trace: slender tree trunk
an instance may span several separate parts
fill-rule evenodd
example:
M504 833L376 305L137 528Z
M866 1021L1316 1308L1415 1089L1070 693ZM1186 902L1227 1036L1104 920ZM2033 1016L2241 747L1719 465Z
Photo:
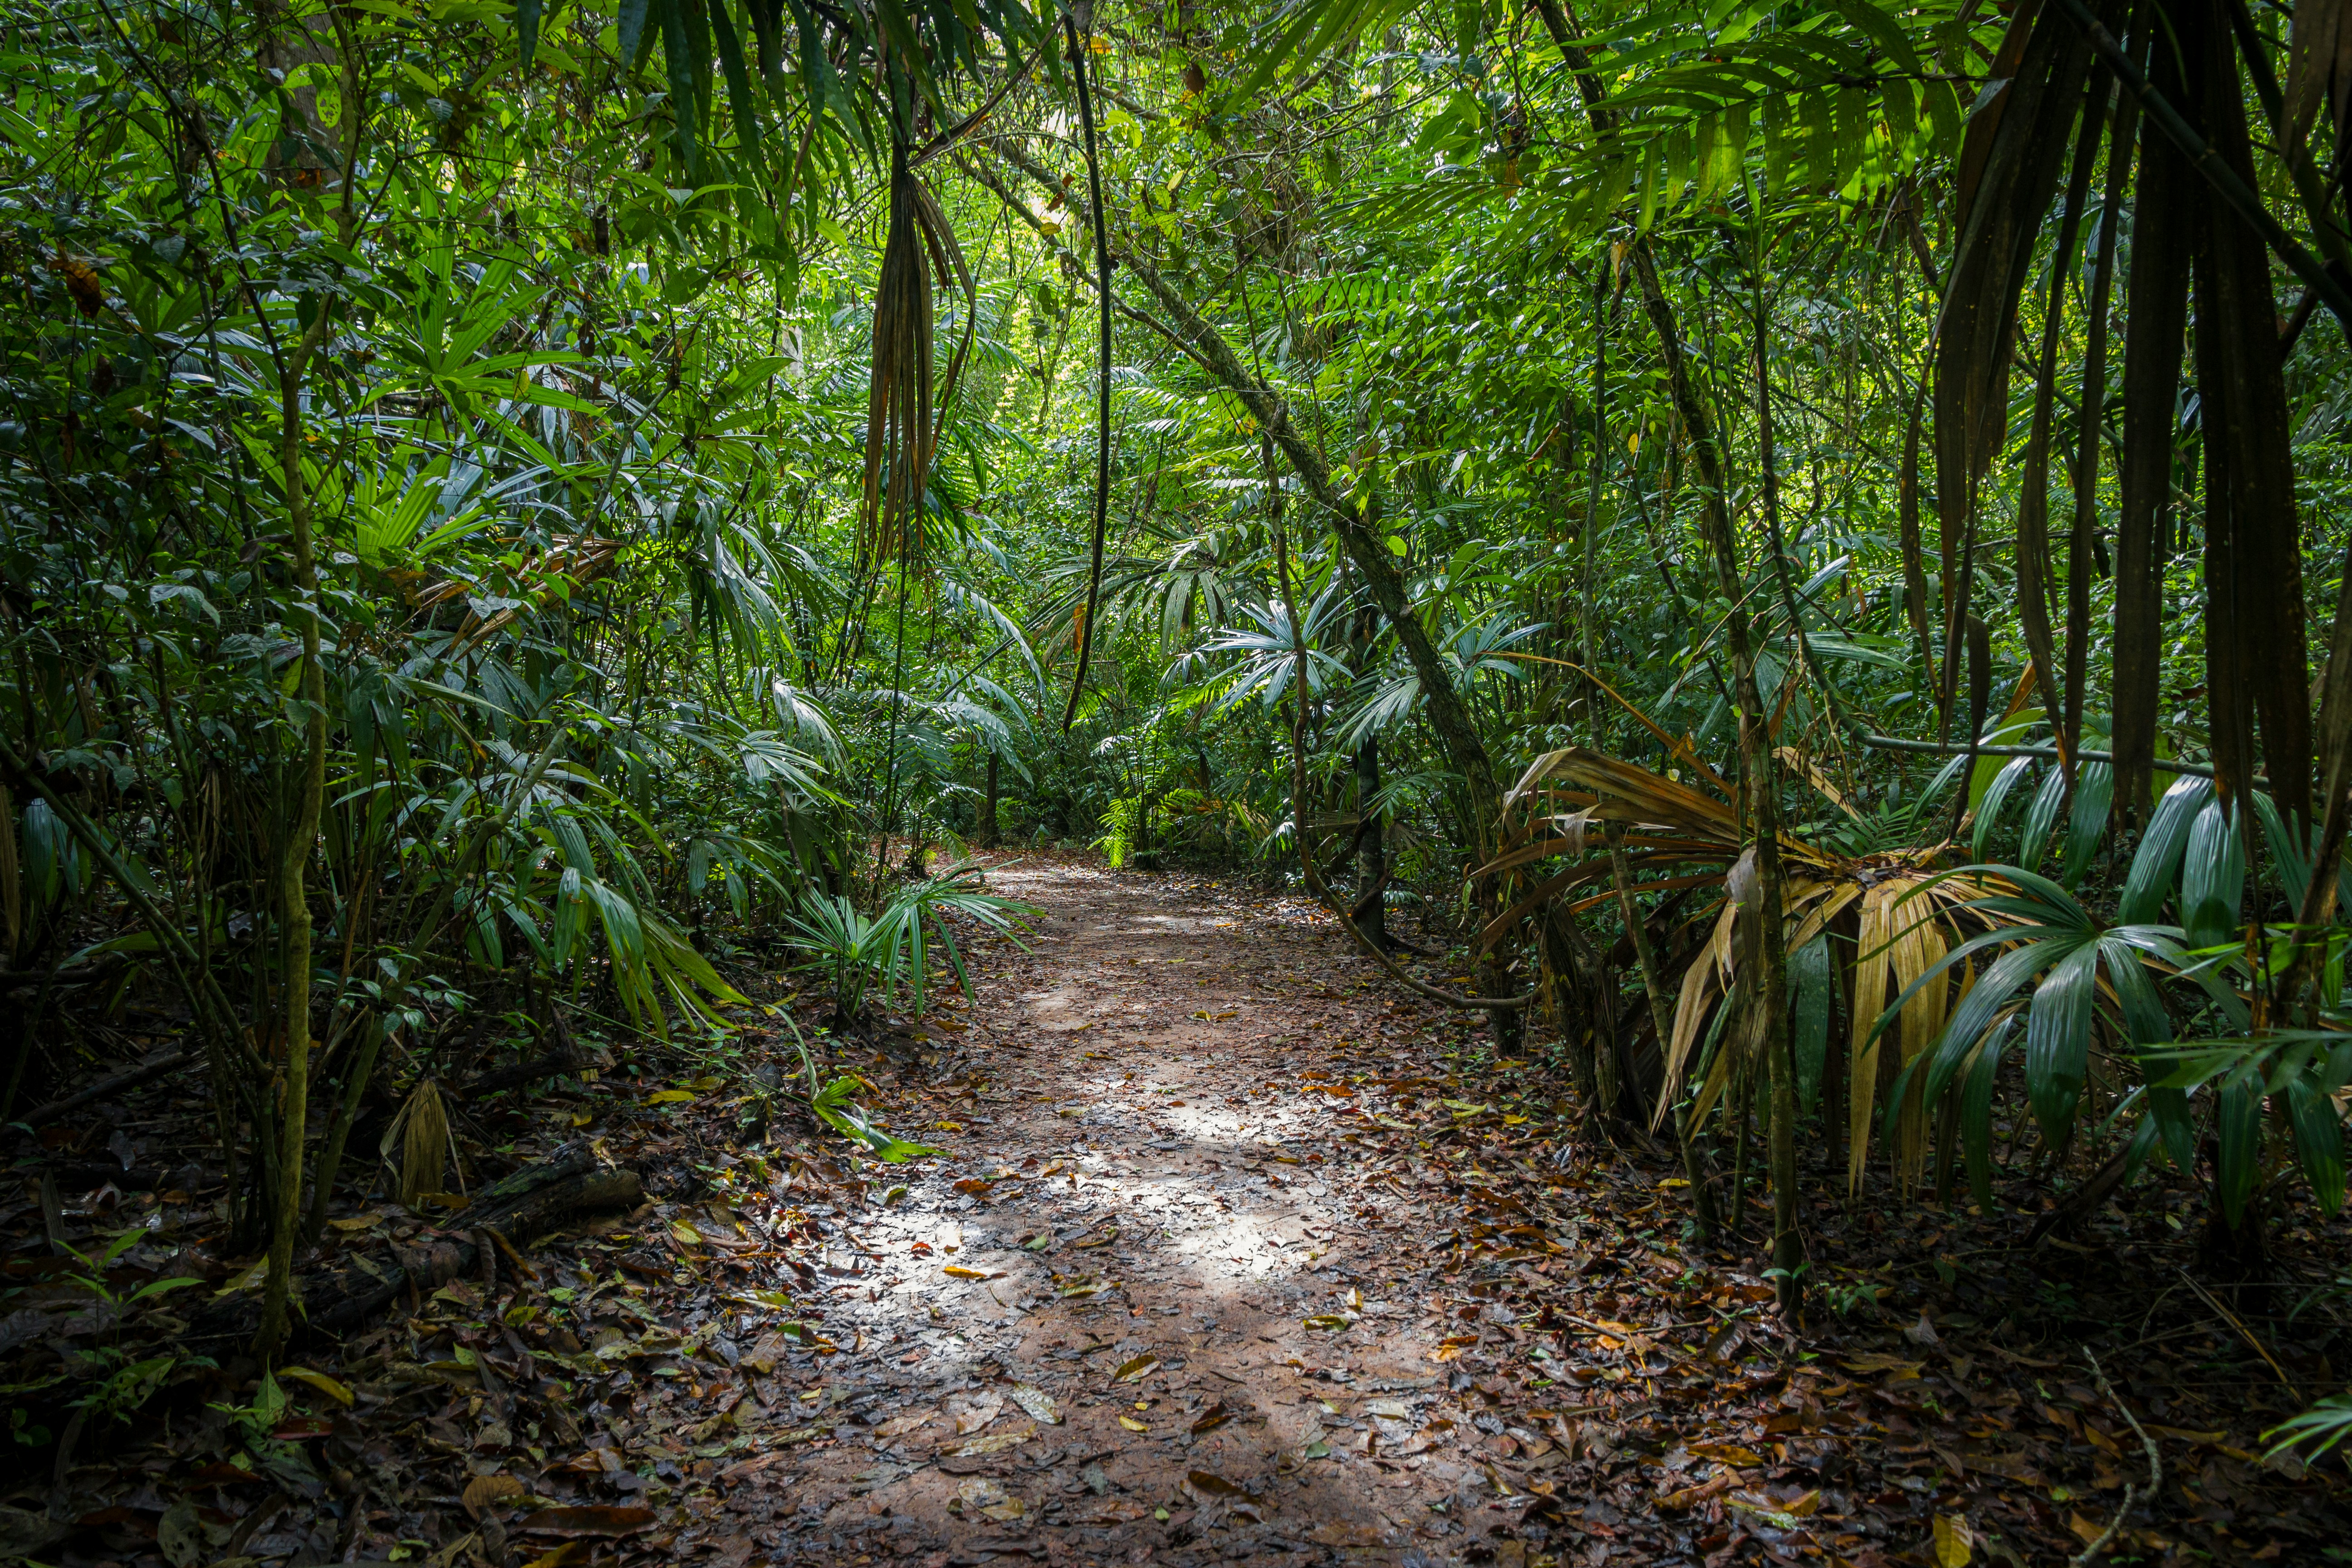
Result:
M979 837L982 847L992 849L998 847L1001 841L999 816L1000 790L998 755L992 750L987 758L985 788L979 826Z
M1377 736L1368 734L1359 748L1355 759L1356 798L1359 819L1359 900L1353 915L1360 930L1375 942L1385 943L1384 891L1386 874L1384 827L1376 801L1381 784Z
M308 371L331 331L332 300L323 292L315 299L315 316L278 355L279 463L291 538L291 575L299 607L302 658L298 690L304 707L303 746L289 828L277 871L277 901L282 927L279 1034L284 1063L278 1118L278 1146L263 1302L254 1349L267 1362L273 1358L288 1333L293 1255L303 1227L303 1159L310 1081L312 935L306 872L317 841L323 801L329 728L321 645L320 594L311 494L304 474L303 392ZM337 228L346 248L352 243L359 225L352 192L362 137L360 57L340 37L342 164Z
M1612 822L1603 829L1615 892L1633 947L1663 1058L1668 1052L1673 1037L1674 1011L1664 975L1634 894L1629 859L1622 847L1622 826ZM1685 1101L1676 1108L1675 1134L1692 1197L1696 1229L1701 1244L1712 1244L1719 1223L1703 1161L1695 1142L1686 1098L1677 1097ZM1697 962L1708 962L1704 953Z
M1758 971L1750 995L1759 1013L1751 1024L1761 1052L1784 1058L1791 1048L1787 1024L1783 878L1779 833L1779 805L1768 721L1756 679L1754 648L1727 492L1727 479L1709 413L1682 352L1679 327L1646 247L1638 247L1631 253L1646 310L1660 342L1670 389L1699 470L1701 518L1716 568L1718 590L1730 606L1726 627L1733 658L1748 821L1754 847ZM1795 1225L1796 1187L1792 1172L1784 1172L1777 1205L1773 1252L1780 1306L1792 1317L1801 1302L1801 1241ZM1790 1126L1785 1147L1793 1160L1793 1073L1775 1068L1775 1077L1789 1081Z

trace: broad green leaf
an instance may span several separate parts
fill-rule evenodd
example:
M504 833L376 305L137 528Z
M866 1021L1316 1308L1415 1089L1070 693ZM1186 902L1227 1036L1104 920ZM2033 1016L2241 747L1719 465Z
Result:
M2087 1073L2098 958L2096 944L2087 942L2066 953L2054 964L2035 991L2028 1010L2025 1068L2028 1101L2046 1140L2055 1145L2069 1134Z

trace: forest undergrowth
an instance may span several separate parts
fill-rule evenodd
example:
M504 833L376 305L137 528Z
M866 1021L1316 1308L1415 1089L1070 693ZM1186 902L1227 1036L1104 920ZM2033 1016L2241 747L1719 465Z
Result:
M0 1551L38 1563L577 1565L620 1559L1374 1556L1396 1562L2182 1563L2344 1559L2352 951L2352 0L0 0L0 1343L11 1467Z
M303 1282L314 1315L356 1274L390 1286L374 1311L309 1331L267 1379L218 1310L251 1295L219 1230L226 1205L199 1165L166 1166L205 1108L168 1077L43 1119L39 1143L57 1168L89 1169L5 1216L13 1310L1 1327L20 1382L59 1354L179 1376L130 1424L90 1410L5 1500L5 1547L42 1562L832 1563L1753 1561L2056 1563L2097 1542L2113 1560L2321 1561L2344 1537L2346 1481L2262 1447L2326 1370L2294 1352L2296 1316L2323 1311L2344 1221L2304 1212L2285 1222L2278 1289L2233 1311L2194 1280L2193 1193L2049 1232L2055 1197L2021 1165L1997 1223L1957 1226L1880 1199L1808 1205L1820 1281L1800 1322L1773 1311L1768 1204L1727 1194L1721 1246L1683 1240L1672 1149L1602 1142L1555 1061L1502 1058L1445 1010L1398 994L1317 908L1245 879L1111 870L1088 857L992 856L988 885L1041 912L1028 935L972 942L975 1000L841 1040L823 1070L856 1076L867 1110L940 1149L899 1164L863 1157L777 1090L793 1026L760 1015L725 1048L693 1053L630 1036L593 1043L529 1100L493 1089L451 1095L451 1119L479 1141L451 1177L473 1195L339 1200ZM601 1189L498 1232L478 1223L505 1184L584 1148ZM763 1003L820 1026L824 1001L770 981Z

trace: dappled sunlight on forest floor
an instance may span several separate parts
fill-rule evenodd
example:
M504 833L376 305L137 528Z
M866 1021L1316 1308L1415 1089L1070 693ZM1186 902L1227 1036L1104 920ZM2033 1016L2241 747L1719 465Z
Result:
M149 1215L105 1279L118 1295L157 1275L205 1282L176 1348L150 1343L156 1316L109 1353L196 1349L163 1421L92 1427L67 1460L0 1509L0 1541L62 1563L428 1562L439 1568L590 1568L593 1564L1285 1563L1569 1565L1764 1562L2062 1561L2101 1533L2160 1452L2162 1500L2115 1538L2141 1561L2309 1561L2350 1523L2334 1475L2257 1455L2309 1365L2260 1362L2243 1331L2161 1282L2181 1241L2105 1225L2037 1242L2029 1206L1973 1222L1969 1243L1924 1201L1809 1209L1817 1284L1805 1321L1784 1328L1761 1274L1762 1199L1722 1250L1690 1247L1672 1151L1590 1140L1543 1043L1494 1060L1479 1017L1405 999L1311 907L1243 880L1115 871L1068 857L992 856L989 885L1041 910L1028 944L971 937L976 996L861 1030L824 1053L888 1132L943 1152L894 1164L864 1158L778 1090L802 1071L782 1009L816 1018L821 998L783 990L730 1042L584 1040L598 1064L521 1103L476 1096L477 1197L410 1208L356 1192L303 1265L312 1314L387 1279L369 1312L308 1337L272 1385L226 1331L251 1267L207 1229L213 1189L72 1199L55 1216L69 1242L108 1213ZM32 1358L103 1337L89 1287L50 1268L5 1325ZM499 1190L570 1160L607 1185L470 1252ZM100 1106L66 1121L72 1147L195 1102L148 1090L143 1116ZM2095 1373L2072 1337L2081 1323L2141 1323L2130 1362Z

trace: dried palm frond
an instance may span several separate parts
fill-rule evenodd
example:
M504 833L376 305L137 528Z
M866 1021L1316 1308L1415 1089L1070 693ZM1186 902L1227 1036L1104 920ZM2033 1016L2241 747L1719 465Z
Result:
M435 1079L427 1076L418 1081L383 1136L380 1152L388 1158L396 1144L400 1149L399 1200L412 1209L426 1198L446 1192L450 1161L454 1149L447 1112Z
M1535 885L1480 934L1489 945L1561 892L1610 877L1607 858L1586 847L1591 822L1622 823L1629 864L1671 874L1643 884L1649 892L1722 883L1727 896L1699 914L1713 922L1707 937L1682 977L1669 1038L1660 1042L1664 1071L1654 1124L1662 1126L1693 1071L1705 1068L1691 1109L1696 1122L1721 1105L1736 1074L1765 1043L1746 1026L1764 1010L1737 1005L1758 945L1752 905L1731 894L1743 880L1753 882L1752 850L1733 806L1689 786L1586 748L1570 747L1536 759L1507 797L1504 849L1475 875L1499 876L1559 858L1572 864ZM2006 882L1943 869L1944 845L1852 858L1783 833L1780 841L1787 876L1780 910L1786 952L1796 953L1852 916L1853 976L1854 1034L1849 1112L1853 1179L1866 1166L1873 1122L1881 1098L1913 1061L1934 1047L1969 971L1937 967L1964 931L1987 921L1962 912ZM1895 1169L1903 1186L1916 1185L1927 1158L1927 1124L1919 1086L1912 1082L1895 1131ZM1868 1032L1894 996L1904 998L1898 1029ZM1700 1048L1718 1017L1738 1020L1718 1027L1719 1041L1702 1062ZM1567 907L1572 912L1613 896L1605 890Z
M874 314L860 543L866 560L876 563L914 551L920 532L910 521L919 516L943 420L972 344L977 318L976 288L951 229L928 188L909 166L905 147L893 149L889 215ZM943 280L951 275L966 295L963 336L934 395L935 312L933 275Z

